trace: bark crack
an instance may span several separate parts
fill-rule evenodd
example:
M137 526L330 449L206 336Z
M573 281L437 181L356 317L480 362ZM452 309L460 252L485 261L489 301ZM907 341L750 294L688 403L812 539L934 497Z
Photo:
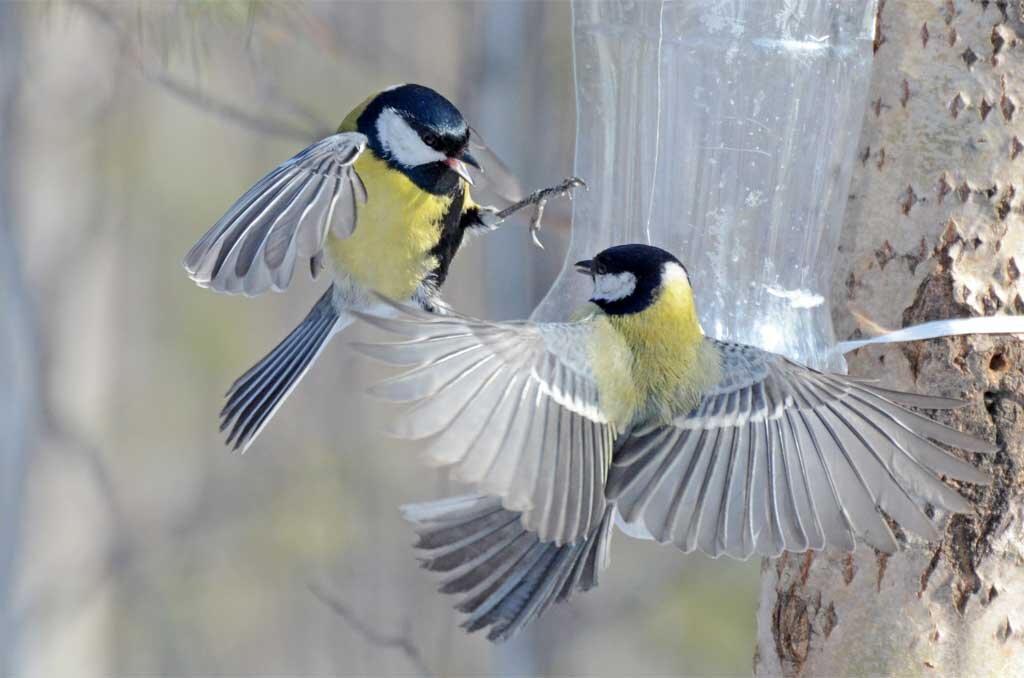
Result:
M773 633L775 640L777 654L786 675L800 676L810 647L812 630L808 603L798 592L798 586L795 582L789 589L779 594L773 616Z

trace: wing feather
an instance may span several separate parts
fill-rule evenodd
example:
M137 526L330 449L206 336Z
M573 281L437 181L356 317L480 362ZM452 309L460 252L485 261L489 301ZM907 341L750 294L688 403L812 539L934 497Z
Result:
M464 450L459 480L476 484L494 467L500 447L494 444L491 432L494 420L503 412L502 407L510 389L515 387L518 378L514 375L509 378L507 366L498 365L493 368L492 374L483 383L483 387L472 400L468 400L460 411L452 415L451 422L442 435L435 439L424 453L427 458L448 456L451 450Z
M530 429L535 412L533 405L537 384L517 373L515 382L511 383L506 408L496 414L494 432L500 431L500 435L486 435L495 453L495 461L486 476L495 487L517 487L514 481L514 477L521 464L526 448L525 442L527 433ZM529 495L512 493L504 500L507 505L529 506Z
M258 295L268 290L283 291L290 283L297 258L319 256L329 229L338 237L348 237L356 227L358 203L367 201L365 186L352 165L366 147L367 139L361 134L352 132L335 134L315 143L269 173L248 190L188 252L183 263L191 278L199 285L219 292Z
M817 440L807 422L803 411L797 410L787 414L787 418L794 432L798 443L797 450L805 464L809 474L813 479L809 484L813 489L815 505L818 509L823 527L823 537L822 548L834 544L843 550L853 550L856 544L854 528L837 489L835 480Z
M737 427L733 440L734 456L734 467L731 472L729 485L726 487L725 508L726 513L719 519L725 526L722 547L724 553L749 554L752 550L753 540L751 529L749 498L749 482L752 469L750 462L752 446L749 423Z
M826 543L826 532L817 507L824 489L820 484L821 480L817 467L811 467L813 460L808 457L810 450L801 442L801 438L794 423L794 412L786 412L780 419L783 445L793 451L793 455L786 455L787 459L794 458L796 468L794 472L801 480L804 492L800 499L805 501L800 507L798 515L803 516L802 522L806 529L811 530L806 548L823 549ZM832 531L833 535L841 533L845 526L844 524ZM819 499L815 498L817 492Z
M366 322L408 339L390 344L356 344L356 350L406 369L372 388L372 394L392 401L411 403L404 415L395 418L390 432L399 437L427 441L425 453L430 462L451 468L453 477L476 485L481 492L500 497L506 509L522 512L523 525L544 542L569 544L588 534L604 514L604 486L614 443L614 430L601 411L586 351L590 328L586 321L562 324L488 323L456 314L437 317L380 298L389 309L389 316L362 314Z
M776 472L776 495L780 497L781 525L787 550L801 552L807 549L809 542L801 515L812 516L811 511L806 504L800 504L806 498L806 489L802 484L802 476L795 472L793 467L795 460L785 453L785 439L781 421L777 418L770 423L774 443L772 451Z
M626 523L638 523L658 541L674 543L678 548L740 558L830 547L852 550L858 536L883 552L892 552L898 546L885 516L931 541L940 537L938 526L926 509L930 505L962 513L970 503L944 480L949 479L986 484L990 477L939 444L977 452L994 452L993 445L905 408L947 409L963 405L959 400L888 390L868 381L817 372L749 346L714 342L722 353L724 377L691 412L681 413L668 425L654 423L638 427L621 440L611 467L605 498L616 503Z

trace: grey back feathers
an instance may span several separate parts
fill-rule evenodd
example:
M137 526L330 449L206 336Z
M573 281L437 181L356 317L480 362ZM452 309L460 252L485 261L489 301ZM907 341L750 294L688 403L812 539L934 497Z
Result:
M297 260L319 258L329 230L342 239L351 235L357 224L357 204L368 201L367 190L352 165L367 146L367 137L358 133L338 133L311 145L265 176L239 199L228 211L189 251L183 263L191 278L199 285L219 292L258 295L268 290L283 291L290 283Z

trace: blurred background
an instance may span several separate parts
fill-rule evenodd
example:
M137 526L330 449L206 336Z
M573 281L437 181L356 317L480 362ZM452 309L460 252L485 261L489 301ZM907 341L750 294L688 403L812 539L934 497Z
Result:
M252 299L216 295L193 286L179 264L186 250L256 178L335 127L348 110L374 91L406 80L430 85L451 98L530 189L557 182L572 171L575 118L569 2L442 2L222 3L217 2L0 3L0 367L0 489L0 654L10 658L2 673L33 676L164 675L355 675L450 674L725 675L751 673L759 563L718 561L616 536L611 566L598 589L550 612L521 637L500 647L458 629L458 616L413 559L411 532L398 516L398 504L440 497L460 489L416 463L412 447L386 440L377 433L389 412L360 393L377 373L344 348L359 330L335 341L244 458L223 448L216 416L226 387L300 321L325 284L299 274L288 294ZM531 246L523 219L465 246L444 291L456 308L490 318L526 317L561 268L569 230L569 205L553 202L546 211L543 252Z

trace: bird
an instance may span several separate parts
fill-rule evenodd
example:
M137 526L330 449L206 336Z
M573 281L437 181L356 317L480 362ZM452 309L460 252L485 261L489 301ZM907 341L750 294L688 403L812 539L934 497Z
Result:
M217 292L255 296L270 290L282 292L290 285L297 261L307 260L314 279L326 265L331 270L333 281L302 322L265 356L231 385L221 415L221 431L228 429L227 444L245 452L311 366L332 337L354 321L348 310L371 304L370 290L394 300L410 301L430 313L446 310L438 293L466 233L493 228L509 214L531 202L541 204L553 190L540 191L502 211L474 203L468 187L484 178L490 191L509 202L520 198L519 183L469 126L456 106L432 88L404 83L369 96L345 117L337 132L309 146L259 180L202 236L184 257L183 265L193 282Z
M474 494L405 506L402 513L418 534L416 549L425 568L442 574L441 592L456 595L469 632L487 628L490 640L509 639L553 604L597 585L599 572L607 566L613 524L632 536L735 559L826 549L854 550L858 537L884 553L899 548L886 517L933 542L942 535L931 507L966 513L972 504L944 480L989 484L990 476L936 443L978 453L995 453L996 446L907 409L944 410L965 405L962 400L892 390L868 380L815 370L758 347L706 337L699 322L688 272L675 256L653 245L615 245L574 266L593 281L591 298L564 322L489 322L457 314L434 318L396 303L388 315L360 313L361 317L398 339L354 343L357 352L402 369L369 389L378 398L406 404L408 410L391 420L389 434L420 442L426 462L449 469L455 478L472 485Z

